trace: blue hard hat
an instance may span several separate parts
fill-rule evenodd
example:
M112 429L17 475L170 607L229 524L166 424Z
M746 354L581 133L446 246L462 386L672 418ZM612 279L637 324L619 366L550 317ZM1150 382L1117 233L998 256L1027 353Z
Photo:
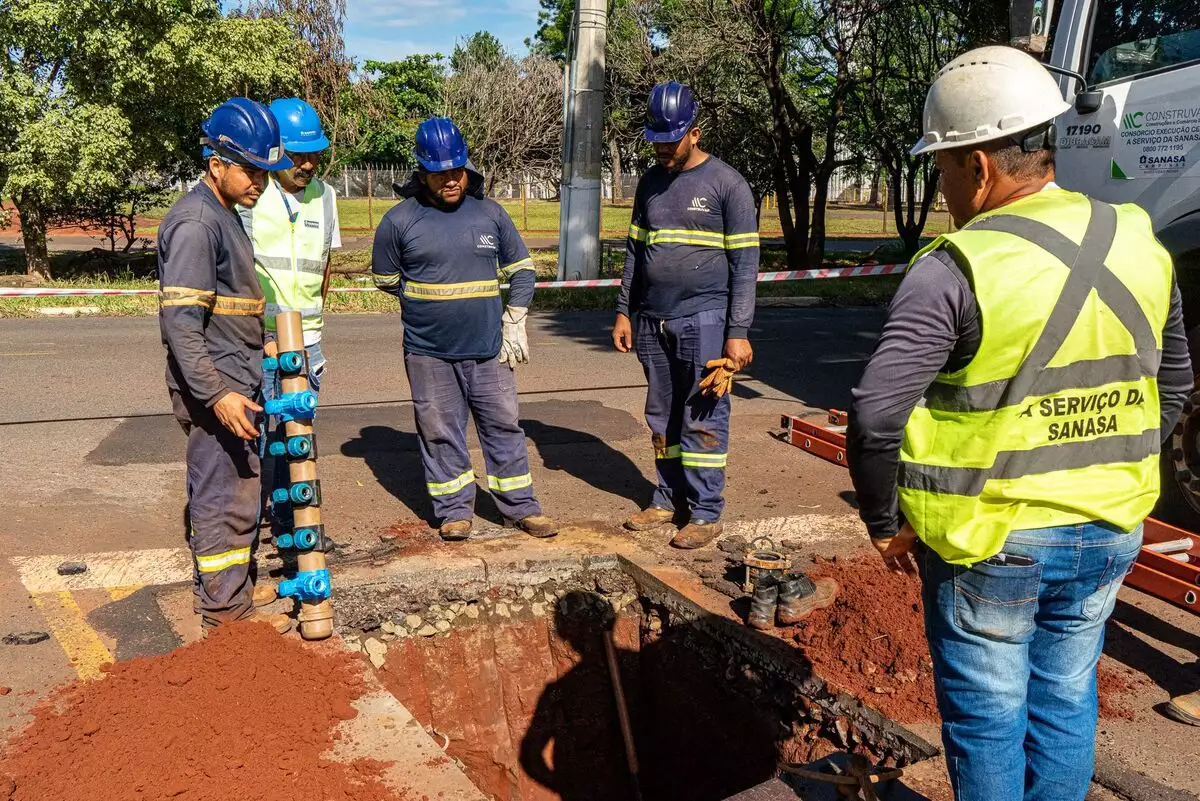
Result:
M289 169L293 164L284 152L276 119L265 105L243 97L234 97L218 106L201 126L203 134L201 142L204 146L203 154L206 158L215 154L227 160L269 170Z
M466 166L468 161L468 149L462 134L458 127L449 118L437 117L423 121L416 130L414 156L423 168L430 172L442 172Z
M284 149L294 153L313 153L323 151L331 145L324 132L317 112L311 105L297 97L274 100L269 107L278 124Z
M651 91L647 116L644 131L645 138L651 143L677 142L683 138L695 123L698 116L698 105L689 87L674 81L657 84Z

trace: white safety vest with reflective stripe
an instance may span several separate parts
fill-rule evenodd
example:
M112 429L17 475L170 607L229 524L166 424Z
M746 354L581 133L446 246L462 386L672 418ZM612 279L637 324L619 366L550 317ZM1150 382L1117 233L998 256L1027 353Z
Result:
M301 313L305 344L310 345L320 341L323 325L323 307L322 288L334 233L336 194L328 184L315 179L306 187L302 202L297 206L294 196L285 192L273 176L257 205L240 211L246 231L254 245L256 267L266 303L265 324L268 332L276 331L275 316L284 311L297 311Z

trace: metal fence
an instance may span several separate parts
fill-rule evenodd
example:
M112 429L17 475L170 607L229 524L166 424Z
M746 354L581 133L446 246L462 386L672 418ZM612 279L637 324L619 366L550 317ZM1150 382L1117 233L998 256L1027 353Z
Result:
M336 190L341 198L359 198L400 199L393 186L398 182L403 183L411 175L411 168L399 165L377 164L364 165L340 169L325 178ZM858 171L848 168L839 168L831 177L828 195L829 203L840 205L877 207L886 199L890 208L892 204L889 189L875 173ZM493 186L492 197L504 200L520 200L523 186L527 187L529 200L552 200L558 197L558 183L530 177L500 180ZM626 172L621 175L619 197L624 200L632 200L640 175ZM607 200L613 199L613 177L606 172L602 179L602 197ZM943 201L939 194L934 207L941 209ZM923 185L918 181L917 190L919 198ZM768 207L773 202L767 199Z

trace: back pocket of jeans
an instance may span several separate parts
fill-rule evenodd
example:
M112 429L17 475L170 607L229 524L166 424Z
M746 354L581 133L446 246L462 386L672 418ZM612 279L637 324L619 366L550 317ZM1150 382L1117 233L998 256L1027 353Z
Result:
M1124 578L1132 568L1139 554L1140 549L1127 554L1109 556L1097 588L1094 592L1082 601L1081 611L1084 618L1094 622L1109 614L1115 604L1115 599Z
M968 633L1003 642L1020 642L1027 638L1034 630L1041 582L1042 565L1036 563L1032 565L1000 565L983 561L969 568L956 568L954 580L955 621L957 626Z

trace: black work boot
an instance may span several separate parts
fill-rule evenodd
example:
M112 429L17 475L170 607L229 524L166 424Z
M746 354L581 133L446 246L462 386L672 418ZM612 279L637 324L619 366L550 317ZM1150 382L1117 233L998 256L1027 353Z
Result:
M785 580L778 585L778 625L793 625L808 617L813 611L829 607L834 601L839 589L838 584L832 579L824 578L813 581L801 573Z
M756 585L752 598L750 612L746 623L751 627L760 630L769 630L774 628L777 598L779 594L779 588L776 583Z

